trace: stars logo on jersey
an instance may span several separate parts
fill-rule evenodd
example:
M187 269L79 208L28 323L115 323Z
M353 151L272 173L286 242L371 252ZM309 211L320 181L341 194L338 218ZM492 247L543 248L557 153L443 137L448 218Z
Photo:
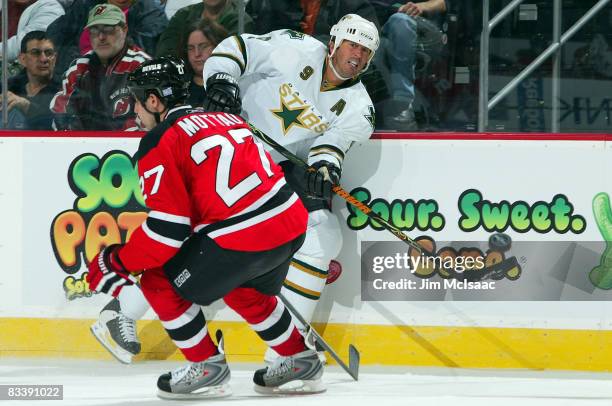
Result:
M369 113L371 114L368 114L364 115L364 116L371 126L374 131L375 127L375 111L374 107L370 105L369 107L368 105Z
M290 38L293 39L303 40L304 38L304 33L292 30L287 30L283 33L289 35Z
M293 108L289 108L281 96L281 107L278 109L272 109L271 111L277 118L281 120L284 135L286 135L293 125L296 125L303 128L307 128L302 121L301 117L308 107L304 106Z
M284 83L279 86L280 106L278 109L272 109L268 110L280 121L284 135L287 135L291 128L298 127L319 134L327 130L329 124L310 101L303 97L293 83Z

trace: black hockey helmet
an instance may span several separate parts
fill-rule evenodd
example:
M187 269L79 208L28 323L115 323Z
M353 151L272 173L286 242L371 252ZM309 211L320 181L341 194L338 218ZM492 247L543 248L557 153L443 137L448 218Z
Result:
M185 63L181 59L174 57L161 57L145 62L128 75L128 86L134 97L144 104L151 91L161 100L167 108L183 103L189 96L189 81L185 79L184 75L185 71Z

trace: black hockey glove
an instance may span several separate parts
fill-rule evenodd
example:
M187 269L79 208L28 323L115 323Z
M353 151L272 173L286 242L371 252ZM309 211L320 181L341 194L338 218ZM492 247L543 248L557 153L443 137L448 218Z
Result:
M234 114L240 114L242 109L241 105L240 90L236 80L230 75L226 73L217 73L208 78L206 85L206 91L205 110L213 112L217 111L222 112L226 112Z
M306 179L306 186L305 191L312 198L330 201L332 196L332 186L338 184L340 179L341 173L340 169L335 165L327 161L318 161L311 166L305 173Z

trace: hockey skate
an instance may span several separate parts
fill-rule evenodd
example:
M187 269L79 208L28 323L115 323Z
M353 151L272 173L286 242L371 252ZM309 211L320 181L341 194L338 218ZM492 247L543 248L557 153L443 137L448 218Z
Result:
M307 348L316 350L319 359L322 364L325 365L327 364L327 359L325 355L325 351L319 344L315 339L314 335L309 333L307 334L303 329L299 328L298 329L304 338ZM271 365L281 356L272 348L268 347L264 355L264 361L267 365Z
M136 325L135 321L121 313L120 304L117 299L113 299L102 309L98 320L90 328L93 335L116 359L125 364L131 364L133 356L141 352L141 345L136 334Z
M231 376L224 353L220 353L207 359L206 361L192 363L160 376L157 383L158 389L157 395L163 399L183 399L216 398L230 396L232 393L228 383Z
M256 392L264 394L277 394L281 395L288 394L307 394L320 393L326 390L321 380L323 372L323 366L315 350L309 349L291 356L285 357L278 357L271 366L256 371L253 380L255 384L254 388Z

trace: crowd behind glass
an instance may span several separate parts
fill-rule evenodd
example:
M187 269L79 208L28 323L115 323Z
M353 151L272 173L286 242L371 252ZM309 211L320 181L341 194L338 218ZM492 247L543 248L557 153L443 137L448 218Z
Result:
M377 130L406 132L427 131L476 131L478 115L480 33L482 25L481 0L426 0L413 3L393 0L27 0L8 0L8 40L2 41L4 60L8 74L8 89L3 89L8 111L8 121L3 128L17 130L138 130L138 123L122 116L129 104L121 81L133 67L152 56L177 55L187 62L186 80L190 82L191 104L200 106L204 97L201 69L215 47L224 37L243 33L264 34L272 30L285 29L306 33L327 43L331 26L344 14L351 12L375 22L381 33L381 47L368 71L361 77L375 105ZM564 46L561 56L560 128L562 132L610 132L610 78L612 74L612 53L609 36L612 8L608 5ZM520 6L492 32L490 46L489 90L491 95L497 92L542 52L552 42L552 1L535 1ZM551 130L551 81L552 65L549 60L533 73L489 113L489 131L539 132ZM593 0L562 0L562 32L573 24L597 1ZM500 11L510 0L492 0L491 16Z

